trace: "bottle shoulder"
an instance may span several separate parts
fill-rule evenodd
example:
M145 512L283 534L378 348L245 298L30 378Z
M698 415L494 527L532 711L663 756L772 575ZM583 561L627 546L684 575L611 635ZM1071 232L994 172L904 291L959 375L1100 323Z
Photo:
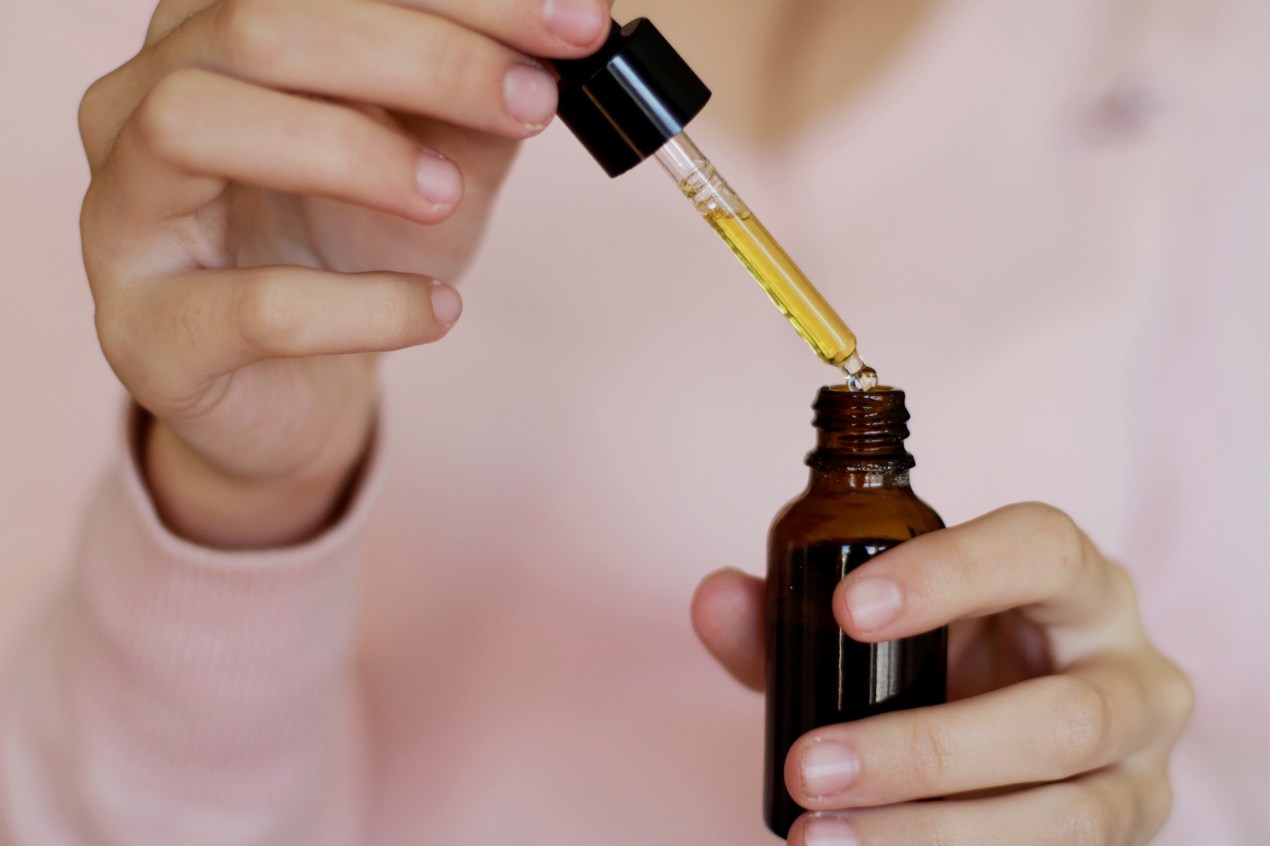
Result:
M867 538L892 540L900 542L944 527L943 521L934 509L914 494L910 487L897 488L881 488L828 492L807 490L789 502L774 518L769 537L771 544L784 546L809 544L820 541Z

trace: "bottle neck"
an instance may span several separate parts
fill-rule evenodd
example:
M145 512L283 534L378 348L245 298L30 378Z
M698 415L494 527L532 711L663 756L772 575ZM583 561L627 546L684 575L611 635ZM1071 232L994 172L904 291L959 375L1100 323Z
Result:
M901 469L888 472L870 472L826 471L812 467L809 474L808 491L819 493L829 493L853 491L910 489L909 469Z
M851 392L840 386L822 388L814 405L817 446L807 455L806 462L811 469L811 487L818 489L858 489L908 487L910 470L916 462L903 446L909 432L906 424L909 418L902 391L884 388L868 392Z

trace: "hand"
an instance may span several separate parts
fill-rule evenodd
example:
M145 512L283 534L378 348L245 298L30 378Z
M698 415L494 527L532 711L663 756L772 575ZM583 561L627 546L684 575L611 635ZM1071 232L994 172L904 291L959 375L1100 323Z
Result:
M785 781L795 801L814 812L801 816L789 834L790 844L881 846L929 844L1085 846L1146 843L1164 822L1171 803L1166 759L1191 710L1193 694L1186 678L1145 638L1130 577L1121 567L1104 559L1069 517L1047 505L1025 504L1006 507L959 526L921 536L876 557L843 579L833 598L835 616L844 631L856 640L878 642L913 635L950 623L949 704L888 714L815 730L795 743L786 760ZM707 649L740 681L757 690L763 685L762 582L730 569L708 576L692 603L694 624ZM894 586L897 604L867 603L887 581ZM917 802L929 797L947 797L945 802Z
M222 546L254 546L295 541L321 528L368 444L375 406L374 354L440 339L457 318L461 307L457 291L434 280L453 280L470 259L518 140L539 132L555 113L556 91L552 78L528 56L578 57L598 48L609 27L607 0L174 0L160 3L140 54L90 87L81 104L80 128L92 175L80 222L101 347L126 389L155 419L145 447L147 476L160 510L173 528L197 541Z

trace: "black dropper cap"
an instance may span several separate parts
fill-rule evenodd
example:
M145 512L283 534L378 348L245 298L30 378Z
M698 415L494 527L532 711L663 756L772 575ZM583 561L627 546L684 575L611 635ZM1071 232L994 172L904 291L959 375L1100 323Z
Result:
M614 21L608 39L594 55L582 59L553 61L560 77L558 115L611 176L618 176L645 159L676 135L702 110L712 93L647 18L638 18L621 27Z

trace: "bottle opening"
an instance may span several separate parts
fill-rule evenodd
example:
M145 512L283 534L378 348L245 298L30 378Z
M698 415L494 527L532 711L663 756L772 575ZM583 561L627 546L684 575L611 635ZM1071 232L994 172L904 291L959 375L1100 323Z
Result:
M904 447L904 441L909 435L907 423L910 418L906 408L904 391L893 387L880 386L871 391L854 391L845 385L831 385L821 389L813 406L814 413L813 424L817 430L817 448L808 455L807 462L812 467L828 470L889 473L908 469L916 464Z

